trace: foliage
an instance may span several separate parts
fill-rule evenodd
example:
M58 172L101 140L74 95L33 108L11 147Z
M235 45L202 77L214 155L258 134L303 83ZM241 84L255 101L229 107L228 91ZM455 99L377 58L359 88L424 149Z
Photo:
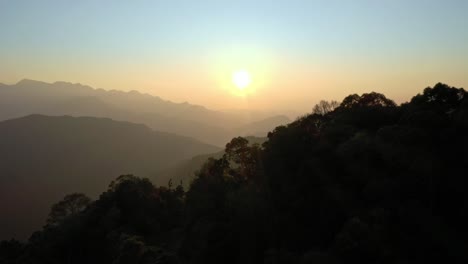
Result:
M313 107L312 112L313 114L324 115L334 111L340 104L336 101L332 100L333 101L329 101L321 100L320 102Z
M72 217L82 211L91 203L91 199L85 195L80 193L71 193L73 194L66 195L63 200L57 203L52 206L51 211L47 220L47 225L51 226L55 226L61 224L65 220L70 217Z
M129 175L118 177L101 196L82 210L67 215L67 221L54 221L55 227L36 232L26 245L11 240L0 243L0 260L23 263L325 263L467 263L468 209L468 180L465 176L468 162L468 98L465 90L438 84L433 88L427 88L408 103L399 106L381 94L350 95L337 107L318 110L286 126L278 127L268 135L268 141L261 145L250 145L244 138L238 137L229 142L222 157L208 160L185 192L182 186L156 187L148 180Z

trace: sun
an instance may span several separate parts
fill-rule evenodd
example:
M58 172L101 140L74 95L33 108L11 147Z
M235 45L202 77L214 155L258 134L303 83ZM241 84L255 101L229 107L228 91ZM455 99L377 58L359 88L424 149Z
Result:
M244 70L239 70L232 73L232 81L236 87L240 90L244 90L246 88L250 85L252 81L251 76L248 71Z

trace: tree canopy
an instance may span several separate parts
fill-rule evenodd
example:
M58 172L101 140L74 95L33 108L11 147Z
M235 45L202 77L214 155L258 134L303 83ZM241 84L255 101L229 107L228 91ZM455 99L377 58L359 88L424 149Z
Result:
M468 263L468 198L466 173L468 161L468 99L466 90L438 84L400 106L378 93L347 96L339 106L315 111L269 133L266 143L250 145L243 137L234 138L226 145L225 154L217 159L209 159L197 174L187 191L181 186L156 187L149 180L131 175L123 175L110 184L108 189L95 202L75 203L85 198L79 195L69 196L52 207L51 216L53 227L46 225L43 230L36 232L27 243L4 241L0 244L0 262L7 263L275 263Z

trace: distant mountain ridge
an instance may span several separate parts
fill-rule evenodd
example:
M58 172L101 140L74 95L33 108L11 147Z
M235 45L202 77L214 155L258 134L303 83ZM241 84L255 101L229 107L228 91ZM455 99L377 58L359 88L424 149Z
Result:
M278 126L283 125L290 123L291 120L287 117L283 115L276 115L278 116L273 116L262 120L253 122L242 126L235 129L238 133L238 135L247 136L251 136L264 137L265 135L265 131L270 131L274 128Z
M25 79L15 85L0 85L0 121L32 114L86 116L106 117L121 121L126 121L145 124L156 130L192 137L211 144L222 146L233 137L248 131L253 131L259 136L263 136L279 124L277 119L258 115L250 117L238 114L210 110L202 106L186 103L175 103L164 100L159 97L134 91L127 92L114 90L95 89L89 86L64 82L48 83ZM289 119L283 118L280 124L289 123ZM258 128L254 127L256 123L261 125Z
M150 178L157 184L166 185L169 179L156 178L156 172L175 165L196 155L216 152L221 149L190 138L152 130L145 125L126 122L119 122L106 118L83 117L30 115L25 117L0 122L0 214L0 239L13 237L26 238L30 235L27 231L32 231L44 224L45 217L52 203L67 193L78 191L96 197L102 189L106 187L109 181L122 174L135 173Z

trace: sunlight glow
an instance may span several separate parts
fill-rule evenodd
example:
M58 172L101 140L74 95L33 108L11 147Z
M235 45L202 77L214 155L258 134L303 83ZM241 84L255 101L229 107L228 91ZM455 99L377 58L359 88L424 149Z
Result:
M252 82L250 74L245 70L241 70L234 72L232 76L232 81L236 86L238 89L243 90L250 85L251 81Z
M275 79L273 74L274 69L273 65L277 65L274 54L268 48L251 46L240 44L222 49L213 52L209 59L210 63L209 71L212 79L215 83L216 88L232 97L227 97L223 100L235 102L236 107L243 99L248 101L257 97L259 93L267 91L268 88Z

